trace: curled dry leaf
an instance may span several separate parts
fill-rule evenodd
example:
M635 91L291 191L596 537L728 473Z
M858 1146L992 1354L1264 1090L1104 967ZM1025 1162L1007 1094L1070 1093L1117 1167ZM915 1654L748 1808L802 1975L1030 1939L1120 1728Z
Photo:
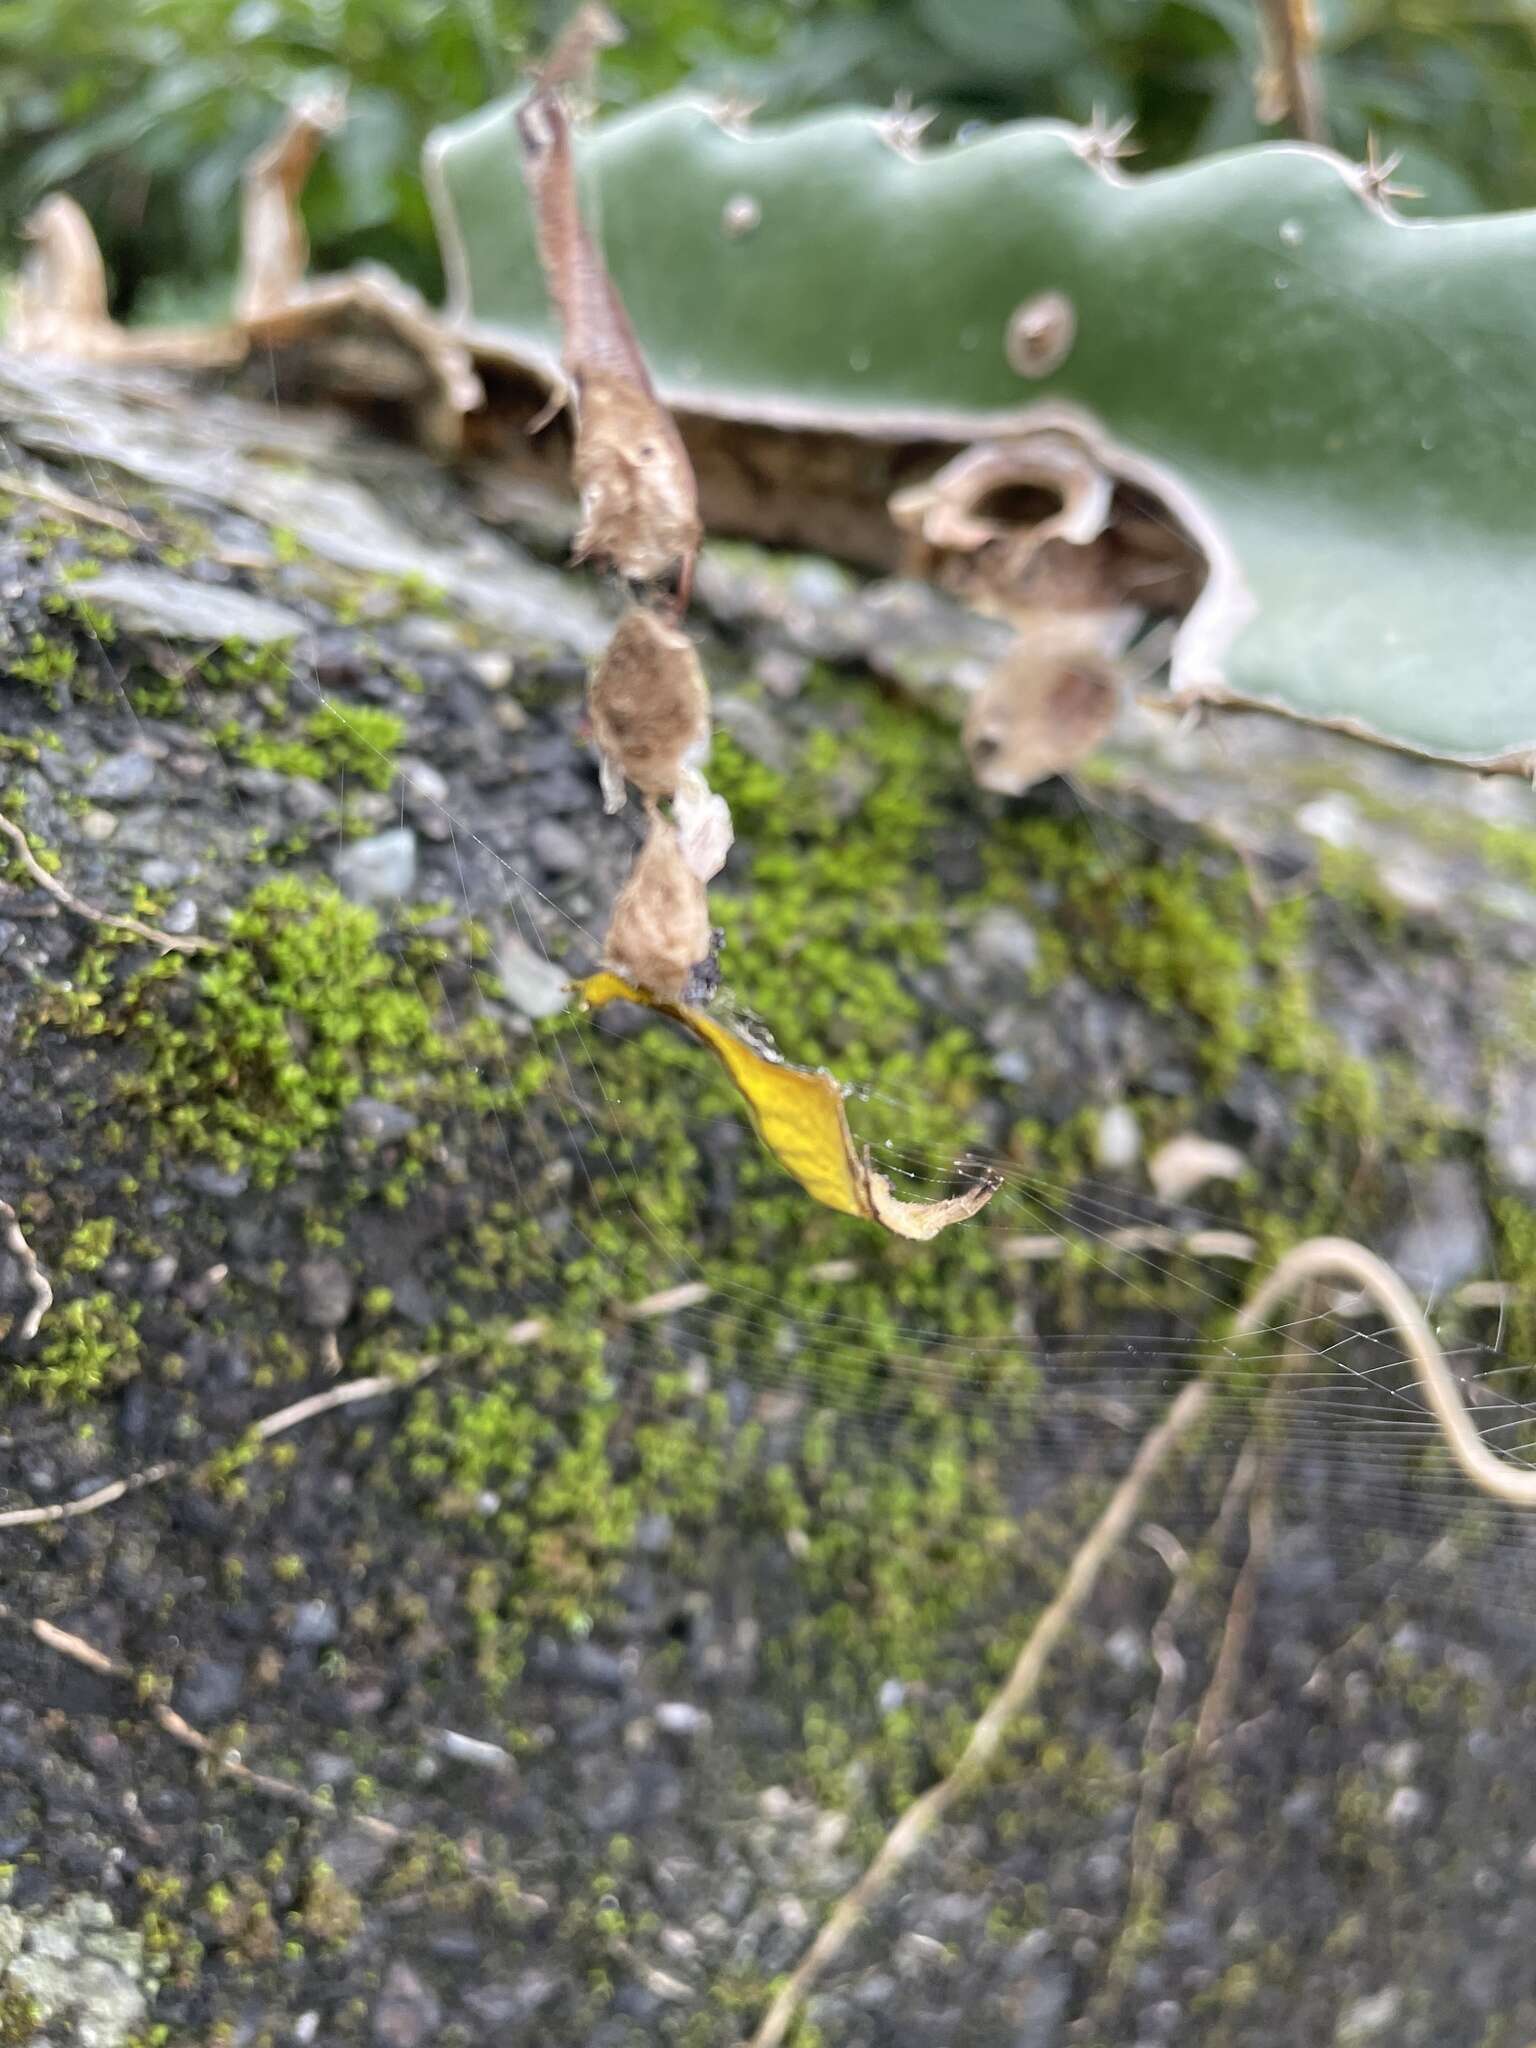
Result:
M232 326L125 329L110 317L105 267L93 229L81 206L66 194L53 194L43 200L24 223L21 232L31 245L12 293L5 333L6 345L20 353L53 354L90 362L173 365L196 369L238 363L247 348L244 337Z
M708 961L713 940L704 882L687 863L676 826L653 810L648 836L616 901L605 946L606 965L651 995L674 1001L682 998L693 970Z
M841 1085L826 1071L796 1067L701 1011L671 1000L662 1000L608 971L575 984L577 994L594 1009L616 1000L640 1003L680 1023L714 1053L743 1097L752 1124L764 1146L808 1193L827 1207L878 1223L893 1234L922 1241L979 1212L996 1192L997 1181L984 1178L955 1196L929 1202L904 1202L872 1164L866 1147L861 1153L848 1126Z
M446 454L459 445L464 414L481 405L484 395L469 349L413 288L379 265L363 265L340 275L311 278L307 273L309 247L300 210L302 191L320 150L345 116L345 94L330 92L309 97L290 111L280 130L245 166L241 220L241 254L231 321L213 326L123 328L109 316L104 265L90 223L74 200L55 194L39 207L23 230L35 244L15 293L6 344L20 351L54 353L89 361L202 369L236 367L258 348L275 375L274 352L309 360L298 381L411 403L428 441Z
M1022 630L1019 643L979 689L967 712L962 738L972 771L982 788L1017 796L1050 776L1066 773L1097 746L1114 724L1121 705L1122 683L1117 661L1105 643L1105 620L1092 614L1045 615Z
M605 809L613 813L624 806L626 779L648 800L674 797L687 770L698 767L708 754L710 735L709 691L695 649L686 635L644 607L634 606L624 615L591 678L587 702L592 731L600 752Z
M679 604L685 604L701 534L695 479L681 436L655 392L627 314L580 211L569 120L558 91L540 86L516 115L524 172L534 209L541 266L564 331L564 365L575 394L576 422L572 470L582 509L575 552L606 559L626 577L647 583L679 570Z
M1244 1155L1234 1147L1193 1132L1183 1132L1166 1141L1148 1160L1148 1173L1160 1201L1171 1206L1182 1202L1209 1180L1238 1181L1249 1165Z
M926 549L915 564L929 574L947 552L974 553L988 547L1004 552L1003 576L1017 582L1035 552L1057 536L1082 546L1098 537L1110 521L1114 479L1078 438L1060 429L1043 429L1007 440L974 443L923 482L896 492L888 503L894 523ZM1052 497L1059 499L1059 510L1048 510Z
M235 290L235 314L240 323L255 323L287 309L305 282L309 258L309 241L298 203L324 142L343 125L346 115L345 90L317 93L297 102L274 137L247 162L243 174L240 267Z
M111 328L105 267L93 230L80 205L67 194L55 193L42 200L22 224L21 233L31 245L17 281L7 340L23 351L71 350L101 330Z
M247 342L263 350L308 350L327 365L322 381L409 400L429 444L448 455L460 444L464 416L482 404L485 395L469 351L414 289L381 265L363 264L338 275L309 277L309 242L300 208L301 195L324 144L346 120L345 90L314 93L294 106L272 141L248 162L243 177L240 263L235 292L236 324Z

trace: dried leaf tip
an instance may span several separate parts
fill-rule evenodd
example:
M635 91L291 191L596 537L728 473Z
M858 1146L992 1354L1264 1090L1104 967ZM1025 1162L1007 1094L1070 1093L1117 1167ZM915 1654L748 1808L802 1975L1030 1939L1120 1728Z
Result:
M871 1218L893 1234L917 1241L928 1241L953 1224L968 1220L980 1212L997 1192L1002 1182L990 1173L955 1195L917 1202L897 1196L888 1178L874 1168L867 1147L862 1167Z
M670 415L656 396L630 321L580 209L568 110L558 89L541 78L515 117L524 171L533 206L541 266L563 329L563 362L575 396L576 423L572 470L582 508L575 555L606 560L631 581L651 584L677 571L679 612L686 605L701 532L695 479L683 442Z
M572 15L534 76L539 91L568 87L587 97L593 91L596 65L602 52L625 41L625 30L614 14L597 0L587 0Z

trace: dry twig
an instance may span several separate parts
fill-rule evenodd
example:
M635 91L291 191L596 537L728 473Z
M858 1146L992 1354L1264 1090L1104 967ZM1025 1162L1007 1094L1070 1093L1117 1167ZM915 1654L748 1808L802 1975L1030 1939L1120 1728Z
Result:
M31 499L80 520L109 528L141 543L148 542L151 537L140 523L127 514L80 496L59 485L44 479L23 477L12 471L0 471L0 492Z
M1142 1444L1096 1523L1073 1557L1057 1594L1036 1620L1005 1683L978 1720L954 1769L909 1806L888 1834L870 1865L834 1908L802 1960L778 1991L750 2041L750 2048L779 2048L811 1988L841 1951L880 1895L950 1808L978 1784L995 1756L1010 1724L1037 1691L1049 1658L1096 1586L1102 1570L1133 1522L1149 1485L1178 1444L1191 1432L1210 1404L1210 1387L1196 1380L1186 1385Z
M249 1768L234 1750L222 1749L165 1703L151 1699L147 1710L168 1737L213 1764L219 1771L254 1790L326 1820L335 1818L335 1809L306 1788ZM0 1603L0 1618L26 1627L38 1642L95 1674L134 1684L137 1675L128 1664L110 1656L82 1638L40 1617L24 1618L5 1603ZM378 1840L393 1844L406 1839L405 1831L384 1820L364 1814L354 1814L352 1823Z
M939 1820L982 1777L1014 1715L1035 1695L1048 1658L1094 1588L1106 1561L1127 1531L1150 1481L1209 1406L1211 1384L1198 1380L1185 1387L1156 1428L1147 1436L1100 1518L1072 1559L1058 1594L1036 1621L1006 1683L977 1722L956 1767L906 1809L863 1874L832 1910L803 1959L778 1990L748 2048L778 2048L810 1990L843 1949L869 1909ZM1292 1249L1248 1299L1234 1321L1234 1336L1256 1335L1279 1304L1307 1294L1321 1281L1342 1281L1363 1292L1391 1326L1416 1370L1422 1390L1458 1464L1483 1491L1515 1504L1536 1505L1536 1469L1516 1467L1487 1448L1471 1422L1460 1391L1436 1339L1404 1282L1382 1259L1348 1239L1318 1237ZM1249 1628L1269 1524L1261 1515L1239 1583L1201 1722L1209 1741L1224 1721Z
M246 1434L262 1443L326 1412L393 1393L411 1390L440 1369L446 1360L436 1357L422 1361L414 1373L399 1376L375 1375L344 1382L305 1397L255 1422ZM182 1461L166 1460L106 1484L79 1499L0 1512L0 1529L49 1524L90 1514L132 1493L166 1479L187 1468ZM535 1341L547 1328L543 1319L530 1318L516 1324L508 1334L510 1341L520 1344Z
M15 821L0 813L0 832L14 844L17 858L36 884L72 913L99 926L125 931L169 951L193 952L197 951L218 952L226 950L222 941L196 935L173 935L154 928L133 917L99 910L85 903L47 871L36 858L22 829Z
M1234 1335L1252 1336L1265 1326L1275 1309L1315 1283L1340 1282L1363 1293L1393 1331L1415 1371L1421 1392L1457 1465L1482 1492L1512 1505L1536 1506L1536 1467L1519 1465L1490 1449L1472 1423L1462 1391L1414 1296L1391 1266L1361 1245L1345 1238L1321 1237L1305 1241L1286 1253L1244 1306L1234 1324Z
M36 1336L43 1317L52 1305L54 1297L51 1284L22 1232L16 1210L0 1198L0 1218L5 1223L0 1238L21 1262L34 1297L34 1305L23 1320L16 1334L22 1342L29 1342Z

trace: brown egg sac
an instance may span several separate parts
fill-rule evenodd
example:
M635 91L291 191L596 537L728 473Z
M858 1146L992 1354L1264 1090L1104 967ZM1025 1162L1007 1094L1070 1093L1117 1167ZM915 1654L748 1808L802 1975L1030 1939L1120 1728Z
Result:
M623 576L640 583L657 580L680 566L686 573L702 539L696 487L689 459L670 416L638 379L576 364L577 417L572 472L580 499L581 517L575 545L576 558L596 557L610 562Z
M686 635L639 605L625 614L591 677L587 699L588 716L600 755L605 807L611 812L623 808L628 780L649 801L674 796L687 771L706 757L710 738L709 692L695 649Z
M616 901L604 950L604 965L651 995L675 1002L683 999L691 971L709 958L712 936L705 886L685 860L675 826L653 811L648 836Z
M976 781L985 789L1016 796L1051 776L1066 773L1105 738L1118 717L1122 695L1120 672L1091 616L1061 616L1034 622L1022 630L1019 646L994 671L972 701L964 724L963 743Z

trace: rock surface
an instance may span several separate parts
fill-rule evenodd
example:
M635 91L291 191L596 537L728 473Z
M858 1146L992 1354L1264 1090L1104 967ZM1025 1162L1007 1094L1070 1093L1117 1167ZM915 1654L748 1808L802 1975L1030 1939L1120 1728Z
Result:
M1191 1369L1219 1375L1218 1420L1155 1492L981 1790L939 1827L816 1989L807 2017L838 2048L1077 2048L1078 2043L1521 2042L1536 2033L1534 1533L1470 1498L1435 1447L1394 1340L1328 1319L1304 1373L1279 1381L1283 1339L1240 1361L1223 1342L1256 1245L1346 1229L1407 1260L1498 1444L1529 1442L1536 1271L1526 1106L1536 1003L1536 815L1529 789L1460 778L1257 717L1190 731L1138 714L1099 768L1089 818L1064 789L1008 805L969 788L947 713L997 654L997 631L924 591L729 546L708 551L695 630L731 725L710 772L733 797L739 844L713 896L726 990L787 1052L853 1082L849 1118L892 1170L939 1183L972 1146L1009 1167L992 1211L927 1247L812 1208L766 1163L707 1055L637 1012L572 1013L564 986L592 966L641 821L603 815L580 700L610 596L482 522L454 478L338 419L0 358L8 457L135 518L145 542L0 497L0 792L81 901L227 942L220 954L172 955L97 929L0 865L0 1180L56 1293L33 1341L26 1262L0 1238L0 1511L82 1500L119 1475L163 1474L69 1520L7 1528L0 1703L0 2040L450 2042L469 2048L734 2048L894 1819L953 1754L1141 1437ZM259 1776L254 1784L177 1740L175 1717ZM1233 1473L1265 1474L1252 1522Z

